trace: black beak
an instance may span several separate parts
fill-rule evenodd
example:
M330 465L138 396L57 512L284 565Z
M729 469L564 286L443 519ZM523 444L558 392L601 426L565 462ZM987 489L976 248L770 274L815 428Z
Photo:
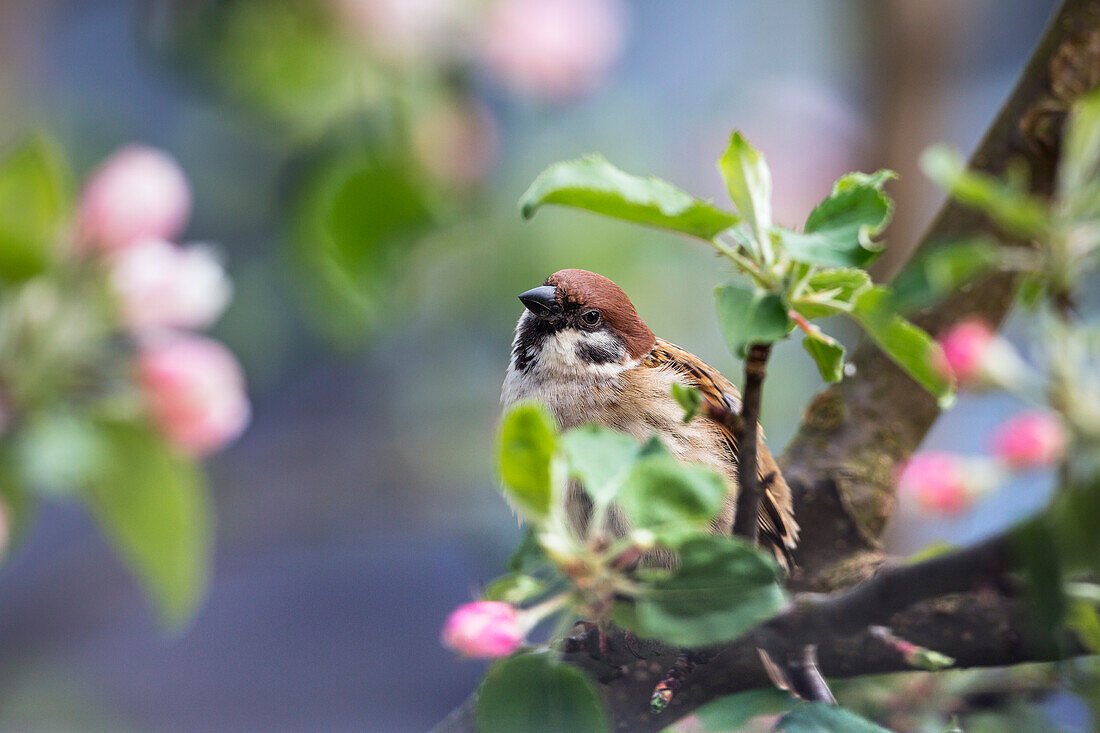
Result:
M550 319L557 317L562 313L562 307L555 298L556 290L555 286L545 285L530 290L519 295L519 299L527 309L539 318Z

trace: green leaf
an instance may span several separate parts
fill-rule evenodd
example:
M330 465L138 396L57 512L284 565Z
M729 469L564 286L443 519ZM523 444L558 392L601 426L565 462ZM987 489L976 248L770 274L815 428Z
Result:
M720 328L731 352L741 358L745 358L751 345L756 343L769 344L784 338L794 325L789 316L787 308L779 294L761 292L731 285L717 287L715 291Z
M937 399L941 408L945 409L954 403L955 386L952 378L939 367L942 362L942 353L937 343L924 331L895 313L892 304L889 291L882 287L875 287L862 292L856 300L853 316L885 353Z
M709 703L697 710L695 714L703 725L704 730L717 731L741 731L747 723L754 718L763 715L773 715L787 711L796 701L790 694L776 688L768 688L739 693L720 698Z
M1020 277L1016 297L1018 302L1023 308L1033 312L1046 300L1048 285L1047 277L1040 273L1025 273Z
M1094 91L1077 99L1067 123L1058 170L1058 193L1073 213L1081 213L1082 204L1087 204L1094 196L1088 195L1097 175L1097 168L1100 163L1100 92Z
M697 415L703 403L703 397L701 393L697 388L686 386L678 382L673 382L671 388L671 395L684 411L683 422L688 423Z
M380 143L339 142L295 178L297 185L292 194L289 251L297 286L313 325L325 335L345 345L363 340L380 318L391 318L399 295L393 285L403 271L412 244L433 224L433 213L428 194L412 162L388 153ZM359 130L360 135L369 137L374 133Z
M854 296L862 292L872 286L872 280L867 271L858 268L845 267L822 269L812 274L807 281L807 288L810 292L833 291L840 291L832 298L845 302L851 302Z
M889 223L893 208L892 200L882 191L882 185L893 177L890 171L880 171L875 174L850 174L837 181L831 194L812 211L807 220L802 233L778 230L780 242L789 255L796 261L836 267L865 266L882 251L873 240Z
M928 671L937 671L954 666L956 661L954 658L932 649L918 646L913 650L905 655L906 660L912 667Z
M598 692L586 676L574 667L554 661L551 654L543 652L517 655L494 664L479 688L477 708L477 728L482 733L515 733L519 731L574 733L610 731L607 715Z
M724 505L728 489L725 478L705 465L680 462L663 450L653 450L642 455L633 465L615 499L629 519L632 527L654 531L669 541L703 527L719 513Z
M894 306L900 312L905 313L933 304L985 273L1001 264L1003 260L1002 249L994 240L987 238L974 238L939 246L912 262L896 277L891 286L894 296Z
M520 199L521 214L529 219L544 204L558 204L586 210L607 216L648 226L671 230L709 240L724 230L740 223L740 218L707 202L693 197L665 181L653 177L641 178L621 171L599 155L590 155L580 159L553 164L538 176Z
M824 298L842 303L852 304L856 296L872 286L870 275L863 269L847 267L824 269L814 273L808 278L803 293L790 305L808 320L833 315L844 312L841 308L822 302Z
M845 350L844 346L828 335L819 332L815 334L807 334L803 340L802 345L815 361L822 377L826 382L833 383L841 381L843 377Z
M1010 233L1025 237L1039 237L1049 230L1050 224L1046 205L1041 200L1031 196L1025 191L982 172L967 170L961 156L949 148L938 146L926 150L921 159L921 166L927 176L950 192L952 196L961 202L986 213L993 221Z
M152 52L186 72L189 78L227 99L231 107L241 108L268 124L273 124L297 140L309 139L364 110L364 101L375 99L383 70L362 63L361 51L350 44L334 42L333 16L317 3L275 0L260 2L234 2L191 5L186 9L166 9L162 31L147 30ZM356 83L349 83L347 70L356 64Z
M536 534L537 530L531 525L526 525L522 539L506 563L506 570L519 573L531 573L546 566L549 562Z
M718 162L718 168L726 183L729 195L736 209L750 224L759 242L766 242L772 225L771 203L772 185L770 172L762 155L750 145L739 131L733 131L727 150Z
M1056 495L1046 513L1046 520L1052 528L1051 534L1058 540L1058 553L1071 572L1085 568L1095 575L1100 573L1100 534L1096 530L1095 517L1100 516L1100 476L1092 476L1088 482L1078 486L1063 487Z
M212 533L209 501L197 465L173 452L148 427L118 422L102 422L97 432L106 453L99 470L86 489L85 500L109 539L142 582L157 606L162 621L177 627L192 618L204 594L208 578Z
M634 459L639 454L640 446L634 438L626 434L596 425L585 425L566 432L561 439L561 446L572 476L580 480L586 491L597 504L611 501Z
M501 476L506 495L520 510L534 518L543 518L549 514L552 498L551 473L551 460L556 447L557 433L554 421L542 405L535 403L520 403L509 410L503 419L499 437L499 455Z
M911 565L929 560L957 550L958 546L952 543L942 540L934 540L903 559L904 564Z
M888 169L881 169L872 173L852 172L844 175L835 182L832 191L833 195L852 188L869 187L880 189L887 183L898 178L898 173Z
M781 718L775 728L776 733L889 733L889 730L838 706L820 702L803 702Z
M624 613L616 613L616 621L627 626L641 636L662 640L673 645L695 647L736 639L776 614L785 605L785 595L779 584L781 570L770 555L736 537L696 535L678 548L678 565L673 571L651 579L632 603L623 601Z
M1066 623L1069 628L1074 631L1078 638L1091 653L1095 654L1100 653L1100 615L1095 607L1088 603L1080 601L1074 601L1068 608Z
M1014 554L1020 563L1027 590L1026 594L1033 621L1031 625L1035 642L1046 648L1046 652L1055 653L1062 648L1062 626L1067 614L1068 604L1064 583L1068 558L1062 556L1063 538L1058 536L1058 527L1044 515L1032 521L1026 522L1013 530L1012 537ZM1095 527L1094 519L1089 523Z
M59 250L60 241L72 203L69 172L63 157L55 144L44 136L33 135L8 151L0 162L0 280L19 282L42 272L52 264Z
M546 587L541 581L529 575L521 573L510 573L496 579L488 585L483 595L485 600L502 601L516 606L542 593Z
M12 449L0 440L0 510L7 522L8 541L6 548L0 548L0 559L24 538L36 507L30 492L21 476L22 472L18 467L18 462Z

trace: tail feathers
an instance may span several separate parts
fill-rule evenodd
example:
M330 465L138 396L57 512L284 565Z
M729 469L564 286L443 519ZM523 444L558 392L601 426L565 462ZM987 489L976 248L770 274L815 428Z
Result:
M773 490L776 481L783 481L775 471L761 478L761 486L763 490L759 519L761 543L772 551L780 565L789 573L794 567L792 552L798 541L798 527L789 511L782 508Z

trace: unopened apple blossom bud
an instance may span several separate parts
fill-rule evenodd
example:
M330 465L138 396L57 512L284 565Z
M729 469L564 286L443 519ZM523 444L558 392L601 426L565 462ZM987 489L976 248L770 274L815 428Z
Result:
M130 145L114 153L92 174L81 193L78 217L78 236L84 246L103 252L118 251L146 238L174 239L182 232L190 213L192 198L190 186L182 170L173 158L161 151L140 145Z
M939 366L942 371L955 377L960 384L975 387L994 385L1009 387L1016 385L1024 378L1027 369L1011 344L1006 340L996 335L988 325L977 319L968 319L952 327L939 341L942 351L943 361Z
M198 457L207 455L223 447L242 433L250 420L250 406L246 395L243 373L235 357L224 345L210 339L192 336L174 335L156 339L144 345L137 359L136 372L152 419L169 440L183 450Z
M489 70L514 92L540 99L558 101L575 97L591 90L601 82L621 51L623 43L625 8L619 0L494 0L489 7L482 35L482 57Z
M940 340L946 367L962 384L974 380L983 372L983 365L996 336L986 324L977 320L969 320L956 325Z
M1062 422L1057 416L1048 412L1037 411L1017 415L999 427L992 437L993 452L1012 468L1019 470L1050 465L1060 460L1065 451L1067 439L1066 432Z
M905 661L911 667L935 672L955 665L955 659L934 650L918 645L896 636L888 628L880 626L871 626L870 632L895 650Z
M902 471L899 482L899 491L912 497L922 510L936 514L958 514L970 509L974 496L973 486L968 477L966 461L955 454L940 452L923 452L913 456Z
M110 283L119 299L123 317L129 328L138 333L152 329L175 328L202 329L214 323L228 304L232 295L232 286L223 268L210 248L200 245L182 248L161 239L144 239L113 256L110 265Z
M491 658L506 656L517 650L525 638L525 632L516 609L509 604L497 601L479 601L463 605L454 610L446 621L441 634L441 642L449 648L468 657Z

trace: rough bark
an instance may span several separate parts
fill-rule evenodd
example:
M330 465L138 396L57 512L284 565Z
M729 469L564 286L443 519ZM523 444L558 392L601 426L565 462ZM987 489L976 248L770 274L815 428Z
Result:
M659 731L711 700L734 693L771 686L756 650L765 640L762 629L724 648L716 658L695 672L661 715L651 714L648 702L654 686L675 658L676 651L654 647L646 650L643 659L638 659L623 646L621 637L613 637L611 663L621 665L618 670L587 654L569 654L564 658L601 680L616 731ZM996 667L1026 662L1051 661L1059 657L1052 647L1030 638L1025 604L990 590L948 596L914 605L904 611L881 619L895 634L911 642L946 653L956 660L955 668ZM898 652L865 627L860 631L823 633L816 638L818 668L831 680L912 670ZM437 732L476 731L476 693L437 726Z

